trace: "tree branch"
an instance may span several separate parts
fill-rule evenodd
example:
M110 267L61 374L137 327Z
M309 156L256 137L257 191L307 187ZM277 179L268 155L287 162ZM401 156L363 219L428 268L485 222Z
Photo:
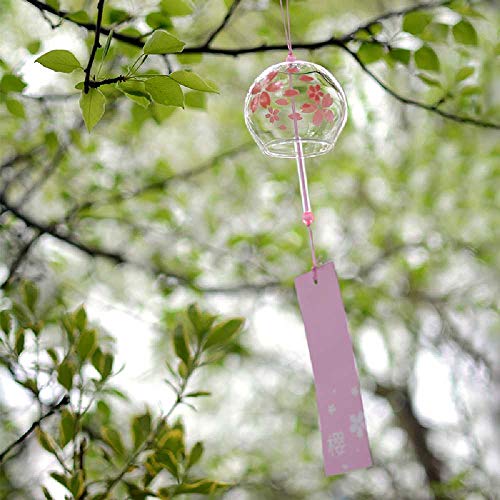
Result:
M98 81L93 80L89 81L89 87L92 88L97 88L103 85L111 84L125 81L128 79L123 75L119 75L119 76Z
M92 48L87 66L84 71L85 73L84 89L84 93L88 93L90 88L90 81L91 71L96 52L100 45L99 39L101 31L101 27L104 5L105 0L99 0L97 6L97 21L95 27L95 33L94 42Z
M170 175L164 179L146 184L128 193L117 193L103 199L99 199L92 201L87 201L77 206L72 209L72 216L85 209L116 203L119 203L141 195L148 191L161 190L165 189L171 182L179 180L186 180L190 178L201 174L209 170L221 161L229 157L235 156L255 146L253 142L248 142L234 147L217 155L206 162L190 169Z
M401 95L389 87L364 64L360 59L357 53L354 52L346 46L342 46L343 50L350 54L352 58L356 61L363 71L367 74L390 95L402 103L429 111L456 122L474 125L485 128L500 129L500 124L498 124L474 118L457 115L443 110L435 105L426 104Z
M321 41L309 43L294 43L294 49L298 50L302 49L312 51L327 47L338 47L344 50L360 65L361 69L375 81L389 94L404 104L420 108L456 122L473 125L485 128L500 129L500 124L469 117L460 116L440 109L434 105L430 105L402 96L389 87L364 65L355 52L348 47L348 43L354 40L357 32L362 29L366 29L373 24L391 18L400 16L410 12L433 9L452 3L448 0L432 3L422 3L403 9L386 12L360 25L350 32L340 37L331 37ZM235 1L222 23L214 34L213 33L203 45L184 48L183 53L199 53L237 57L241 55L274 51L288 51L286 44L264 45L236 48L217 48L210 45L216 35L224 28L234 12L236 2ZM56 9L38 0L25 0L43 12L48 12L67 20L68 12ZM144 46L143 36L139 37L134 37L113 32L113 37L118 40L140 48ZM71 22L90 31L98 31L103 34L109 34L112 29L99 26L92 23L83 23L68 19Z
M6 200L4 193L0 193L0 205L4 206L6 210L32 228L43 234L47 234L58 240L70 245L91 257L99 257L107 259L117 264L127 264L151 273L159 277L161 276L176 279L177 283L188 287L198 292L211 293L231 293L249 290L255 291L278 287L284 284L280 282L246 283L240 285L224 287L204 287L196 284L188 277L159 266L147 266L146 264L134 261L119 252L112 251L89 245L81 241L72 234L63 232L57 228L58 224L45 224L36 220L24 213L15 206ZM65 221L67 217L62 219Z
M354 40L356 33L362 30L368 30L372 25L391 18L402 16L413 12L425 10L431 10L440 7L446 6L452 3L452 0L442 0L438 2L430 2L418 3L412 6L411 6L397 10L387 12L377 16L358 26L352 31L343 36L342 41L346 42Z
M6 286L12 282L17 271L20 266L32 247L40 237L42 233L38 232L28 240L22 247L14 260L10 265L9 270L7 276L4 281L0 286L0 290L4 289Z
M68 395L66 395L56 404L50 408L50 410L39 418L39 419L32 423L28 430L24 433L17 439L5 448L0 454L0 464L2 463L9 452L14 448L26 440L35 429L40 426L43 421L54 414L62 408L70 403L70 399Z
M40 232L51 236L76 248L86 254L92 257L102 257L112 261L118 264L132 264L137 267L144 268L145 266L129 260L122 253L107 250L85 244L71 234L64 234L55 224L49 225L40 222L25 214L18 208L6 200L4 193L0 193L0 204L2 205L17 218L21 220L28 226ZM154 272L160 275L176 279L178 282L193 286L190 280L185 276L159 268L155 268Z
M231 6L228 10L221 24L210 34L205 43L206 46L208 47L217 36L228 24L231 18L242 0L234 0Z
M429 447L427 441L428 433L429 429L421 424L416 414L410 394L407 387L401 388L377 384L375 394L387 400L393 409L398 427L402 428L406 433L413 447L418 460L424 468L427 479L430 485L434 483L442 481L443 473L443 463L433 452Z

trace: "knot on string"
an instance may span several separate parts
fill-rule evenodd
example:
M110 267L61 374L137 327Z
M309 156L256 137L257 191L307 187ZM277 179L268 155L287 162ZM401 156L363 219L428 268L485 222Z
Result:
M289 52L286 59L286 62L294 62L296 61L296 57L294 56L293 52Z
M307 211L303 213L302 220L304 224L308 227L311 225L314 220L314 216L312 212L311 211Z

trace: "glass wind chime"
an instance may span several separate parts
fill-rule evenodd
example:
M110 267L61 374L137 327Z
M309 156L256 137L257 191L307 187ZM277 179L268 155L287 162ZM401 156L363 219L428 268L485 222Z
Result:
M292 48L288 0L285 7L280 0L281 11L288 50L287 60L269 67L257 77L250 88L245 101L245 121L249 131L262 152L270 157L295 158L297 165L303 210L302 219L308 231L313 270L295 278L295 286L306 333L313 370L319 416L325 471L327 475L341 474L350 470L368 467L372 464L355 361L344 308L333 261L319 266L317 261L312 230L314 218L309 198L305 162L306 158L326 154L332 150L345 124L347 117L347 103L343 89L333 75L325 68L313 63L296 59Z

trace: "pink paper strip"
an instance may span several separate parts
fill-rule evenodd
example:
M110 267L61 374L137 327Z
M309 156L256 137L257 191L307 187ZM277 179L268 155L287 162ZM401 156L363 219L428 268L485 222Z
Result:
M344 473L351 470L369 467L372 463L364 416L357 370L338 282L333 263L329 262L317 269L317 284L314 283L312 271L295 278L295 286L306 332L314 376L321 431L325 471L326 475L334 475Z

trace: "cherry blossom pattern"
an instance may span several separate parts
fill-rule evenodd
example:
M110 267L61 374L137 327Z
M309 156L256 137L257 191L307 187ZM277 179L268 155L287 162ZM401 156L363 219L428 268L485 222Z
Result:
M307 92L308 97L312 100L319 102L320 100L324 95L325 94L321 91L321 87L318 83L317 85L310 85Z
M268 107L268 113L264 116L269 119L270 123L273 123L280 120L279 115L279 110L271 107Z
M362 438L364 430L364 420L363 411L362 413L361 411L357 414L350 415L350 432L357 435L358 438Z
M296 120L299 121L303 119L301 114L297 112L293 112L288 115L288 119L289 118L294 121Z
M266 75L263 82L259 82L255 83L251 90L251 94L255 96L250 100L250 108L253 113L258 109L259 105L263 108L266 109L271 105L271 97L269 93L275 92L281 89L284 83L280 82L275 82L274 80L278 74L277 70Z
M345 453L345 440L343 432L335 432L329 435L327 442L328 448L328 452L333 456L339 456Z
M301 108L303 113L314 113L312 121L315 126L319 126L325 121L332 123L334 120L334 116L333 111L329 108L333 103L333 99L328 93L320 100L316 103L312 102L303 104Z

